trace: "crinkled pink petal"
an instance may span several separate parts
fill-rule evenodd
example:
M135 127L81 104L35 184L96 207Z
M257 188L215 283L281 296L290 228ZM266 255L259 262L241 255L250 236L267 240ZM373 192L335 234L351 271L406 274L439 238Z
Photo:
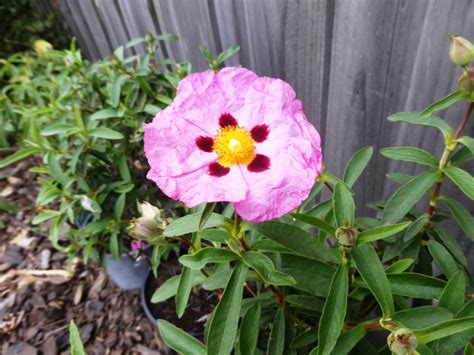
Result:
M145 151L151 167L148 176L169 196L191 207L203 202L224 201L233 202L236 210L244 219L255 222L277 218L296 208L308 195L321 169L322 159L319 134L305 118L301 104L290 85L279 79L259 78L253 72L239 68L227 68L215 73L211 71L191 75L181 82L174 103L157 115L151 124L145 126ZM270 169L253 173L244 165L232 166L228 174L219 178L208 174L208 164L218 159L217 154L203 152L196 147L195 140L200 135L215 136L219 130L218 119L222 113L229 113L237 119L239 125L250 130L258 125L268 125L268 138L256 144L256 154L262 154L270 159Z

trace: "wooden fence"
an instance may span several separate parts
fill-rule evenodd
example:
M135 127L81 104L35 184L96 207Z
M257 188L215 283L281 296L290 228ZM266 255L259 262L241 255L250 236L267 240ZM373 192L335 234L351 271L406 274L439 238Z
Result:
M203 70L207 66L198 49L201 44L214 53L237 44L241 47L240 53L228 61L228 65L240 65L252 69L260 75L279 77L291 83L304 104L305 113L323 136L325 162L330 173L341 174L346 163L356 149L369 145L374 146L376 153L368 171L355 187L359 205L385 197L397 187L385 179L385 172L402 170L406 173L414 174L420 171L412 164L390 161L377 153L380 148L392 145L419 146L439 156L443 148L442 136L437 131L390 123L385 119L389 114L400 111L419 111L456 88L460 70L450 62L448 34L459 33L474 40L474 2L470 0L224 0L60 0L58 7L86 55L93 60L110 55L114 48L144 34L174 33L180 37L180 41L167 44L162 52L178 61L191 61L194 70ZM465 107L458 105L440 115L452 124L457 125ZM442 189L456 195L474 211L471 201L462 198L455 188L448 185ZM48 8L58 0L38 0L40 6ZM474 123L467 128L470 134L474 134ZM465 247L473 246L464 236Z

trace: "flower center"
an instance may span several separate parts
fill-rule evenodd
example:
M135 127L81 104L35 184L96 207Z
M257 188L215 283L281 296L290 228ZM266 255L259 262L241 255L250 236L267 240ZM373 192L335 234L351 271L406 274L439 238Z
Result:
M228 126L221 128L214 140L213 149L216 154L218 154L219 158L218 162L225 167L230 167L235 164L243 164L247 165L251 163L255 156L255 142L250 133L247 129L237 126Z

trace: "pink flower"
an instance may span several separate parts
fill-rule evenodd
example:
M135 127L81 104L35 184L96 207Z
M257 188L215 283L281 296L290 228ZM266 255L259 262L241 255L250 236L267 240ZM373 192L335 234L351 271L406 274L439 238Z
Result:
M134 252L138 250L143 249L145 248L146 244L144 241L136 240L132 240L130 246L131 251Z
M181 201L190 208L204 202L227 201L232 202L237 213L247 220L257 222L279 217L296 208L308 195L321 169L322 158L319 134L306 119L302 109L301 101L295 99L295 93L291 86L282 80L258 76L250 70L239 68L225 68L218 72L209 71L192 74L181 81L174 102L155 117L151 123L145 125L145 153L151 168L147 177L155 182L162 191L172 198Z

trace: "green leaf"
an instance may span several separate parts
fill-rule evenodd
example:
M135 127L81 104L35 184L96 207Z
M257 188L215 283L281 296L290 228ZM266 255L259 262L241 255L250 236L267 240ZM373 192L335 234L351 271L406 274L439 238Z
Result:
M448 320L453 319L453 313L446 308L431 306L424 306L420 307L412 308L396 312L393 317L393 320L400 323L405 327L412 329L419 329L427 327L434 324Z
M303 222L313 226L331 235L335 235L336 230L335 229L335 228L326 222L316 217L308 215L309 214L296 213L292 213L291 216L296 219Z
M389 173L385 176L390 180L391 180L399 184L404 184L411 180L414 177L411 175L399 173Z
M213 242L221 243L225 243L231 236L227 231L219 229L207 229L200 232L199 233L200 237L203 239Z
M440 243L434 240L430 240L428 243L428 249L433 258L446 276L449 278L457 272L461 268L454 258L444 246Z
M390 289L390 285L382 265L372 245L368 243L359 245L352 250L352 256L357 269L373 295L374 295L382 310L384 318L390 318L394 312L394 307L393 298Z
M154 293L151 299L151 303L157 303L162 302L176 295L180 279L180 275L176 275L168 279L163 283L160 286ZM200 273L194 273L192 276L192 284L193 286L197 285L201 283L205 280L205 276Z
M239 262L235 267L229 280L226 286L222 297L215 310L210 326L208 338L208 354L219 355L226 355L230 354L233 348L239 322L242 299L243 287L248 269L245 263Z
M435 171L427 171L413 178L407 183L403 185L394 193L385 206L382 218L382 223L386 224L391 223L395 223L406 215L411 209L423 196L436 182L440 178L440 173Z
M408 269L414 262L414 260L409 258L407 259L402 259L397 261L391 265L385 270L386 274L397 274L402 273Z
M50 136L58 134L64 134L70 130L75 128L75 126L70 124L58 123L50 125L49 126L43 129L42 129L40 134L43 136Z
M474 153L471 152L469 148L465 147L463 147L453 154L449 160L450 165L457 166L459 166L473 159L474 159Z
M6 158L0 161L0 168L3 168L20 160L24 159L33 154L41 152L41 149L34 147L27 147L29 148L24 148L10 155Z
M159 319L157 323L160 335L163 340L170 348L174 350L178 353L188 355L207 355L206 347L194 337L165 320Z
M324 306L324 302L317 298L313 296L302 295L298 295L289 295L285 297L285 301L291 305L296 307L321 313Z
M176 307L176 313L179 319L182 317L185 311L189 298L191 290L193 286L193 282L192 282L195 271L187 267L183 267L180 276L179 280L175 299Z
M57 181L64 187L68 184L68 180L61 168L59 162L59 158L53 155L54 154L49 154L48 157L48 165L52 175L56 180Z
M179 258L180 263L185 266L191 269L195 270L199 270L203 268L207 263L227 263L231 261L239 259L239 255L238 255L229 249L225 249L210 247L199 249L196 253L188 255L184 255Z
M343 261L338 267L331 282L330 288L319 324L318 335L318 355L326 355L331 353L343 328L347 305L348 287L348 274L349 268L348 263Z
M395 160L418 163L424 165L434 167L438 167L438 162L436 158L430 153L422 149L413 147L390 147L381 149L380 153L387 158Z
M474 337L474 330L472 327L471 329L452 335L441 340L430 346L436 350L438 354L449 354L455 352L459 350L464 346L466 342L470 342ZM455 315L455 319L469 317L474 316L474 301L471 300L468 304L467 302L464 307Z
M241 322L239 340L240 338L240 348L241 354L254 354L257 344L259 329L259 323L261 312L261 307L260 303L255 303L246 313Z
M111 253L114 258L118 260L120 257L120 250L118 238L118 232L116 231L114 232L112 232L111 235L109 243L109 248Z
M278 355L283 355L284 351L285 343L285 317L283 308L279 308L276 314L275 319L273 323L269 338L267 349L267 354Z
M394 294L415 298L428 299L439 299L440 296L446 284L446 282L440 279L416 273L410 273L395 274L388 274L387 277L389 281L392 292Z
M339 227L348 226L354 225L355 206L351 191L342 183L337 183L334 188L333 199L333 208L336 221Z
M351 351L357 344L367 333L364 326L362 324L357 326L349 331L346 331L341 334L338 339L335 347L333 351L332 350L332 355L349 354Z
M117 221L120 221L124 210L126 199L126 194L121 194L118 198L115 204L114 212L114 216Z
M464 350L463 354L466 355L474 355L474 345L468 342L465 347Z
M422 125L436 128L440 130L446 138L452 135L453 131L447 122L435 116L421 117L420 112L402 112L391 115L387 119L392 122L399 122L418 125Z
M150 115L154 115L163 110L159 107L151 104L146 104L144 108L144 112Z
M203 209L199 223L199 231L203 231L202 230L206 224L213 212L215 208L216 204L216 202L212 203L210 203L206 204L205 208Z
M164 232L164 236L179 236L192 233L199 231L199 225L201 218L201 213L200 212L188 215L187 215L171 222L167 227ZM207 228L211 228L224 225L225 218L219 214L215 213L212 213L206 223L204 227Z
M276 221L268 221L270 222L265 222L254 225L254 227L258 232L297 253L303 256L305 256L311 259L332 262L337 262L336 258L328 249L323 246L307 232L297 227Z
M120 95L122 86L128 78L128 76L126 75L120 75L116 77L112 87L111 96L110 95L111 104L113 108L117 108L119 104L120 99Z
M431 342L435 340L441 339L448 336L466 331L474 328L474 317L467 317L463 318L455 319L442 322L430 327L422 329L417 331L416 334L419 344L426 344Z
M457 139L458 142L462 144L470 150L473 155L474 153L474 138L468 136L464 136Z
M454 313L457 313L463 307L464 303L466 288L466 278L463 271L458 271L451 276L446 286L443 291L439 300L439 306L444 307L448 309Z
M74 321L75 320L71 320L69 324L69 339L70 345L71 355L86 355L82 341L80 337L79 331Z
M116 109L112 109L108 108L109 109L105 109L98 111L97 111L93 114L90 117L91 120L96 120L112 118L119 117L123 116L123 114L120 110Z
M424 214L419 217L411 224L408 227L405 231L403 237L403 242L406 243L410 241L423 230L424 227L429 218L427 214Z
M374 228L361 232L358 236L357 241L357 245L374 241L389 237L405 229L412 222L404 222L399 224L387 225L383 226Z
M317 340L317 329L311 327L296 336L293 340L290 345L290 348L295 349L305 347L316 342Z
M455 258L460 264L467 268L467 261L463 251L461 247L455 239L443 228L439 225L434 225L434 231L443 244Z
M118 161L118 165L121 178L126 182L129 183L131 182L131 178L130 171L128 165L127 158L125 154L123 154L119 156Z
M61 213L60 211L50 210L43 210L42 212L34 217L31 223L34 225L36 225L40 223L58 216L62 214Z
M421 113L421 118L426 118L430 116L434 113L445 109L457 102L462 100L466 98L466 93L462 90L458 90L453 92L441 99L432 104Z
M372 157L373 153L373 147L364 147L356 152L351 158L348 163L345 169L343 177L343 181L345 182L348 187L352 187L364 170Z
M439 199L449 208L451 213L454 217L458 224L464 232L470 239L474 241L474 218L469 212L462 204L451 198L445 197L444 196Z
M467 196L472 200L474 200L474 178L470 174L463 170L457 167L453 166L449 166L445 168L444 167L443 171L463 192Z
M256 271L259 276L268 284L277 285L293 285L297 283L294 278L287 274L276 270L274 265L271 259L265 255L261 253L254 251L249 251L244 254L242 261L248 266Z
M219 54L216 60L217 60L218 63L221 64L226 60L233 56L234 55L239 52L240 48L241 47L237 45L229 48Z
M93 129L88 132L91 136L105 139L114 140L118 140L124 138L124 136L119 132L109 128L103 127Z

